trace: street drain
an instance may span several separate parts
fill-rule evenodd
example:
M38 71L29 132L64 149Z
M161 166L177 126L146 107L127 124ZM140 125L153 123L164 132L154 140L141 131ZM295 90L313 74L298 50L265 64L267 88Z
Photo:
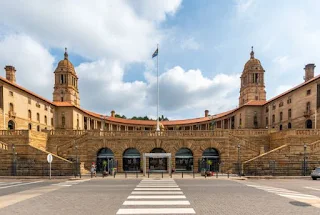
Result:
M296 206L305 207L310 206L312 205L303 202L297 201L293 201L289 202L289 203Z

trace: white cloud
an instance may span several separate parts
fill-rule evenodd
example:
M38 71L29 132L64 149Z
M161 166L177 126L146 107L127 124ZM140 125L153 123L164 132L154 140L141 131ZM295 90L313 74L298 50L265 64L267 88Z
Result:
M54 61L54 57L40 44L28 36L24 35L9 35L11 36L6 36L0 39L0 65L4 67L6 65L10 65L15 66L16 70L16 78L17 83L30 90L47 98L48 99L52 99L52 89L54 81L53 72L54 70L53 65ZM5 77L5 73L3 70L1 76Z
M235 1L236 3L237 11L240 13L246 13L249 8L253 5L254 1L255 0L237 0Z
M194 50L198 50L200 47L199 43L192 37L190 37L181 41L181 48L184 49Z

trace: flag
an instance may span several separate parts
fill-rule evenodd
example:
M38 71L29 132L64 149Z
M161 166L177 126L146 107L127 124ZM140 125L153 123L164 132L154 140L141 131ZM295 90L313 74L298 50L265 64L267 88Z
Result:
M154 53L153 52L152 58L156 57L158 54L158 47Z

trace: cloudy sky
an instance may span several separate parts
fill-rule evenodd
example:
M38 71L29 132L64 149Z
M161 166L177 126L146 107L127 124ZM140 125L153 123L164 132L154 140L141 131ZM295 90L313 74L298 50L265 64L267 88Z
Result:
M171 119L193 118L203 116L206 108L213 114L235 108L238 104L240 76L245 62L249 59L250 47L254 45L255 57L261 61L265 71L266 90L268 99L302 82L304 73L303 67L309 63L320 64L320 1L316 0L301 1L297 0L199 0L195 1L187 0L91 0L32 0L28 1L18 0L1 0L0 5L0 64L3 69L6 64L16 66L17 83L51 100L53 89L53 73L59 61L63 59L64 47L68 48L69 58L75 66L79 79L79 86L81 101L81 107L102 114L109 115L111 110L129 117L147 115L151 117L156 116L156 60L150 57L159 43L160 113ZM4 69L0 75L5 76Z

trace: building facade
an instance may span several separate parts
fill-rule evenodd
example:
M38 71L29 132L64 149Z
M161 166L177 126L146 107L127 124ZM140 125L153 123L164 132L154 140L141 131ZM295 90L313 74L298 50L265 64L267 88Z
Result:
M147 153L171 153L171 160L160 158L150 158L147 163L147 168L151 171L163 171L168 170L168 165L177 170L184 171L197 171L209 164L214 171L236 171L237 165L253 162L257 159L262 159L285 145L292 147L296 147L296 151L305 150L301 145L308 144L308 152L314 154L314 160L318 160L319 139L317 111L320 105L320 76L314 76L315 64L309 64L305 66L305 81L299 85L273 98L266 100L266 95L264 77L265 71L260 61L256 58L252 48L249 59L245 64L240 80L239 107L222 113L210 115L208 110L204 110L204 116L200 118L166 121L161 121L161 131L155 133L156 121L148 120L129 120L115 117L115 111L111 111L109 116L96 113L81 108L77 74L73 65L69 60L67 50L65 50L64 59L59 62L54 72L55 81L52 102L16 84L16 69L12 66L5 66L6 78L0 77L0 127L1 131L0 140L3 149L1 153L11 154L7 159L13 159L12 145L18 152L20 159L37 160L36 154L52 153L62 163L73 162L75 159L81 163L83 172L88 170L92 162L96 162L100 171L104 160L110 165L118 167L119 171L140 171L142 165L142 154ZM289 154L294 152L289 150Z

